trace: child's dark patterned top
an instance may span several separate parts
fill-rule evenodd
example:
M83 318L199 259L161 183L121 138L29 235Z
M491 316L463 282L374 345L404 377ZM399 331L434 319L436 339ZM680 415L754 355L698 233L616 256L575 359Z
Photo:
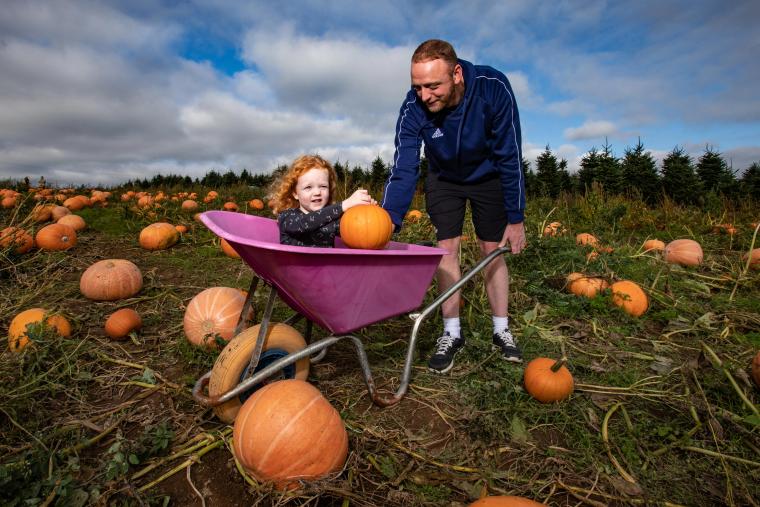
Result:
M280 232L280 242L285 245L304 246L333 247L335 237L339 235L340 218L343 214L342 203L330 205L310 213L305 213L299 208L293 208L281 211L277 218Z

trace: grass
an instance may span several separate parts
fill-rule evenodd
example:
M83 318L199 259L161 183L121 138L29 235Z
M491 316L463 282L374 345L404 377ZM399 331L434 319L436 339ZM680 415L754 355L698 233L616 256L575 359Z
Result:
M538 403L522 388L522 366L503 362L490 350L491 318L481 276L464 286L463 327L469 342L449 376L427 373L425 363L441 324L437 316L423 323L410 391L399 405L381 410L370 403L352 346L342 342L331 349L324 361L312 367L310 379L339 410L349 431L351 453L341 476L283 495L238 474L229 447L229 428L193 401L188 392L197 378L213 367L218 352L194 348L183 338L182 319L188 300L208 286L229 286L248 290L252 273L242 261L223 256L216 239L169 201L152 216L115 201L108 208L79 211L89 225L76 248L67 252L0 255L0 314L11 316L34 305L62 311L75 325L72 339L59 339L45 330L24 353L0 355L0 415L0 503L11 505L153 505L198 503L197 490L215 504L386 505L464 505L485 493L522 495L552 504L755 504L760 496L760 419L754 416L760 396L748 376L748 364L760 345L760 277L755 270L743 275L741 257L752 245L753 208L745 205L720 211L740 229L734 237L711 232L717 216L667 203L658 208L596 191L586 195L530 200L527 218L529 248L524 255L506 257L511 274L510 325L520 340L526 358L567 356L577 386L569 401L548 405ZM90 263L110 256L136 261L145 276L145 288L133 299L117 302L88 302L78 292L78 277ZM367 346L370 365L381 390L396 390L412 323L405 315L356 331ZM612 305L608 291L590 300L567 293L564 277L574 271L638 282L650 296L650 309L640 318L631 318ZM658 255L640 252L641 243L652 236L667 241L684 236L699 240L705 252L705 262L697 268L670 267ZM145 252L136 243L140 229L155 219L194 226L175 247L165 251ZM145 324L135 341L111 342L101 331L106 316L122 305L136 308ZM590 263L586 259L587 249L575 246L574 235L589 231L615 250ZM416 243L434 240L432 224L425 218L403 228L397 240ZM0 213L0 225L40 226L24 220L31 202L18 211ZM569 231L563 236L547 239L540 234L546 222L560 220ZM473 266L479 257L474 241L462 243L462 265ZM274 320L284 320L292 312L279 302ZM716 353L726 370L710 362L705 346ZM435 282L422 304L429 304L435 296ZM266 293L260 286L256 298L260 309ZM326 336L325 330L315 329L315 339ZM463 234L474 237L469 223Z

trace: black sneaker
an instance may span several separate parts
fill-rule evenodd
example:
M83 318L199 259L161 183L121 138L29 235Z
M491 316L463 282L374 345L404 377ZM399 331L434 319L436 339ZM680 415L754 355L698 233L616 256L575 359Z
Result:
M509 329L505 329L493 335L493 342L492 349L501 351L504 359L511 362L522 363L522 353Z
M454 362L454 357L463 347L465 343L465 339L461 337L459 338L454 338L447 332L437 339L437 347L436 352L429 358L428 367L431 372L443 374L447 373L453 368Z

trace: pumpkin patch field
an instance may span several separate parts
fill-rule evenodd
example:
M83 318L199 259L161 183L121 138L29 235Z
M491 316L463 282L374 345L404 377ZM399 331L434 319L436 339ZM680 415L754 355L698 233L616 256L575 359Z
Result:
M242 333L234 333L254 275L243 260L200 222L197 214L213 209L271 217L262 187L208 188L2 189L16 204L0 210L0 332L8 338L0 357L0 505L236 506L259 505L402 506L533 505L525 500L554 505L759 505L760 482L760 212L753 204L682 207L667 201L657 207L594 190L582 196L529 199L526 216L527 248L520 256L505 255L510 272L510 326L523 351L524 364L505 362L491 348L491 314L480 274L463 286L461 316L466 344L449 375L434 375L426 368L442 323L437 311L422 324L408 394L396 405L384 408L372 404L354 347L346 340L331 346L320 361L299 360L289 379L271 381L257 391L212 409L197 404L190 391L202 375L225 364L208 388L223 392L236 384L255 344L268 287L255 285L253 314L246 316ZM413 323L403 314L355 332L364 344L377 389L385 396L396 392ZM294 312L279 299L274 305L270 339L288 351L303 349L308 332L305 320L283 324ZM426 244L435 236L419 194L396 241ZM463 267L474 266L480 254L469 223L460 246ZM382 248L390 233L386 223L382 231L371 228L372 248ZM438 294L434 280L423 303L428 306ZM310 340L325 338L328 332L314 325ZM405 280L388 279L401 293Z

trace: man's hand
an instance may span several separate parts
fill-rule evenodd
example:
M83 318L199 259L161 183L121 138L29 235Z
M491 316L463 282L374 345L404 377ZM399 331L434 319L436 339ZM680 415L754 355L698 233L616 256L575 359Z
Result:
M511 248L511 252L514 254L518 254L526 247L526 240L524 222L519 222L521 223L508 224L506 228L502 239L498 246L500 248L509 244Z

